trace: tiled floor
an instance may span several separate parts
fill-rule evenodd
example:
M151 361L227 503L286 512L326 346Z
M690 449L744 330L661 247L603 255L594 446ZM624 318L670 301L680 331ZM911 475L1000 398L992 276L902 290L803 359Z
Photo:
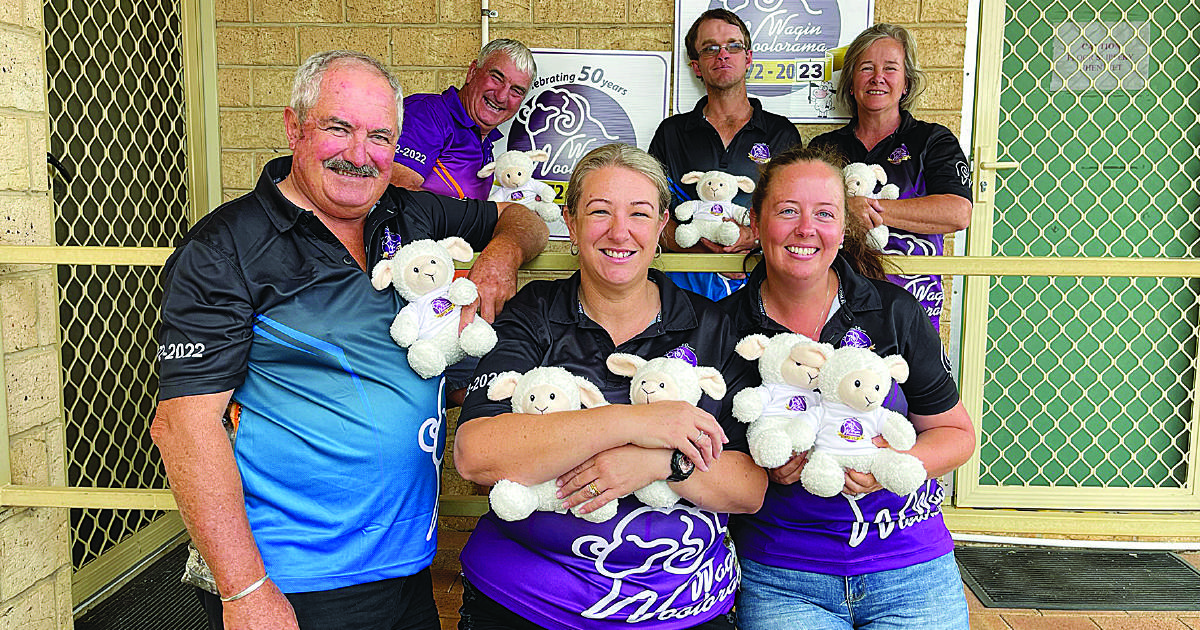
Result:
M1200 630L1200 602L1196 602L1194 611L1147 612L1097 611L1072 611L985 608L969 589L966 590L972 630ZM443 630L455 630L458 619L457 610L461 602L462 584L456 571L450 567L433 570L434 591L441 617ZM1200 568L1200 553L1182 554L1192 565Z

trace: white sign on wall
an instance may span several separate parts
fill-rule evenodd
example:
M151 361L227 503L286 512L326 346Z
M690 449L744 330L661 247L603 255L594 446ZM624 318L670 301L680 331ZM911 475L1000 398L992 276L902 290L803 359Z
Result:
M1053 45L1054 72L1050 76L1049 89L1055 91L1068 90L1073 91L1096 90L1100 91L1144 89L1150 72L1148 49L1150 30L1147 22L1116 22L1095 21L1091 22L1065 22L1056 24Z
M702 12L714 8L725 8L735 13L746 23L751 36L753 63L747 76L747 89L751 97L759 99L767 111L785 116L794 122L811 123L828 123L848 120L851 114L837 109L834 94L845 47L873 22L873 0L677 0L676 9L674 106L677 113L691 110L706 91L690 66L684 39L689 27Z
M529 95L514 118L499 127L505 136L495 147L496 156L506 150L545 149L550 155L549 161L535 165L533 177L550 185L559 193L555 203L562 204L571 171L582 156L599 146L619 142L647 149L657 126L667 115L670 55L665 52L640 52L585 50L554 50L534 49L538 77L531 87ZM566 225L558 219L549 225L552 238L566 239Z

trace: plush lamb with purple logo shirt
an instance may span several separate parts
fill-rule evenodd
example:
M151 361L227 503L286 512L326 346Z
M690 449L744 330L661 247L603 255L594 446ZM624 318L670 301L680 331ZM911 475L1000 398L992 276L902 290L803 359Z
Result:
M693 246L702 238L727 246L734 245L740 236L739 225L749 225L749 210L732 202L739 190L749 193L755 189L755 182L748 177L735 175L714 170L706 172L693 171L682 176L679 181L684 184L695 183L699 200L685 201L675 208L676 218L683 223L676 228L675 239L679 246L685 248ZM724 221L726 217L733 221Z
M454 261L471 261L473 254L471 246L461 237L449 237L438 241L425 239L412 242L399 248L392 258L379 261L372 270L371 281L375 290L384 290L390 285L409 302L395 317L390 327L391 338L400 346L408 349L408 361L414 372L426 379L434 377L467 355L479 357L491 350L497 339L494 328L479 316L458 333L460 307L473 303L477 297L477 289L474 283L465 278L454 279Z
M614 353L607 358L606 364L611 372L631 378L630 395L631 404L641 404L669 400L680 400L697 406L704 393L714 400L720 400L726 394L726 384L721 374L715 367L697 366L684 359L671 356L647 360L632 354ZM681 498L668 485L666 481L658 480L633 493L639 500L652 507L665 508L675 504ZM602 510L611 506L614 515L616 510L616 501L608 503Z
M890 391L892 379L901 384L907 380L910 368L899 354L881 358L869 349L845 346L835 350L820 368L816 383L822 395L822 419L816 438L801 474L803 488L818 496L831 497L841 492L844 485L844 469L849 468L873 475L883 487L899 495L906 495L916 491L928 476L921 461L913 455L897 452L913 448L916 438L914 427L904 416L881 406ZM893 448L878 448L871 442L876 435L882 435Z
M561 208L552 201L556 198L556 191L548 184L532 178L535 162L546 162L550 156L546 150L534 150L528 151L510 150L503 153L492 162L484 166L476 175L482 179L494 174L494 186L488 197L489 201L519 203L536 212L545 222L550 223L561 218Z
M846 165L843 170L847 197L859 196L874 199L897 199L899 195L899 189L896 185L887 183L886 171L878 164L869 165L861 162L857 162ZM877 250L882 250L889 240L889 231L887 226L882 224L867 231L865 238L867 245ZM874 192L877 185L882 186L879 192Z
M535 367L524 374L513 371L504 372L496 376L489 385L487 395L490 400L501 400L511 397L513 413L540 414L597 407L608 404L599 389L587 379L572 374L562 367ZM493 510L502 520L513 521L525 519L535 511L552 511L563 513L562 500L557 497L558 486L555 478L533 486L527 486L503 478L495 484L489 495L489 502ZM573 513L592 522L607 520L611 515L604 517L596 512L580 515L576 509Z
M749 424L747 438L751 454L757 464L765 468L776 468L786 463L794 453L806 451L813 446L821 419L821 396L815 389L820 368L834 352L832 345L816 342L803 335L791 333L781 333L769 338L761 334L750 335L740 340L734 350L748 361L758 360L763 385L742 390L734 397L732 414L739 420Z

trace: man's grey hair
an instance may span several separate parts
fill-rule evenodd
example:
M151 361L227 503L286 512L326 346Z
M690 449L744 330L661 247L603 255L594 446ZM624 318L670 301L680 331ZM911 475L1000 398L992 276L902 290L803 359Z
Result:
M403 117L403 91L399 82L382 63L370 56L359 52L346 50L332 50L313 54L299 66L294 79L291 100L291 106L301 123L305 121L309 110L314 107L319 97L321 83L325 72L338 63L358 63L376 72L383 78L387 80L393 92L396 106L396 135L401 132Z
M521 42L511 39L500 38L491 41L482 48L476 60L476 66L482 66L493 55L497 53L504 53L520 71L529 74L531 87L537 77L537 68L532 52Z

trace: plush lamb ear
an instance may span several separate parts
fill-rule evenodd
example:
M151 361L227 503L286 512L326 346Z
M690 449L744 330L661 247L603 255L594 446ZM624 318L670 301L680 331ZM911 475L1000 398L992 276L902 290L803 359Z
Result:
M589 408L604 406L608 404L597 386L585 378L578 376L573 376L579 388L581 402L584 407Z
M496 166L496 162L491 162L486 165L480 170L477 173L477 177L481 178L485 178L493 174Z
M381 260L374 266L371 276L371 284L377 290L382 290L387 288L392 282L393 278L390 260Z
M514 371L509 371L498 374L491 382L487 391L487 396L490 400L497 401L509 398L513 395L521 374Z
M542 149L537 150L531 150L526 152L527 157L533 162L544 162L549 160L550 156L549 151Z
M762 334L752 334L739 341L735 347L735 350L739 355L748 360L758 360L762 355L769 342L769 338Z
M887 367L890 375L897 383L905 383L909 375L909 366L901 355L891 355L883 358L884 363Z
M692 184L698 182L703 176L705 172L696 171L685 173L680 179L680 182L684 184Z
M700 366L695 368L701 390L707 394L714 400L719 400L724 397L726 390L726 384L721 374L716 368L705 366Z
M749 193L753 192L755 188L755 182L751 178L744 176L739 176L735 178L738 188L744 192Z
M609 370L614 373L619 375L631 377L648 361L635 355L622 353L614 353L607 358L606 363Z
M887 177L886 172L881 165L875 164L869 166L871 170L875 176L879 184L887 184Z
M820 368L825 364L832 352L826 353L821 346L826 344L800 343L793 347L788 356L795 362L811 367Z
M438 244L445 248L450 254L453 259L459 261L470 261L474 253L471 247L462 237L452 236L438 241Z

